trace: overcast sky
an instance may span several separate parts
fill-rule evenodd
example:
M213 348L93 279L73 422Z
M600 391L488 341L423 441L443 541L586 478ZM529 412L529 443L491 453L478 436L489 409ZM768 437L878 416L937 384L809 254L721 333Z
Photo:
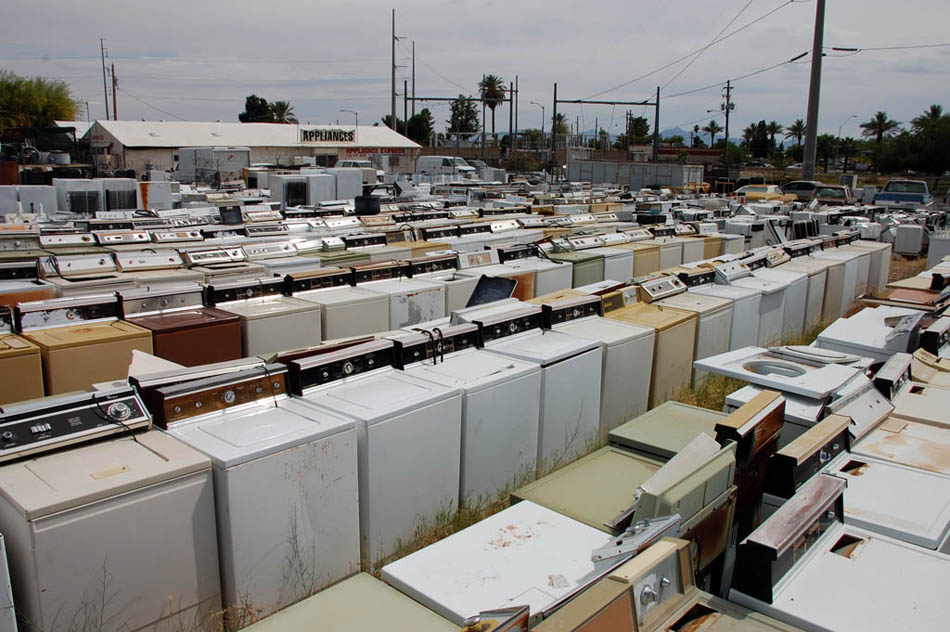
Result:
M597 98L640 102L663 85L660 129L705 124L722 99L719 85L691 94L680 94L776 65L812 48L815 0L587 0L450 0L442 2L312 1L176 0L154 3L84 0L66 3L6 2L0 67L24 75L39 75L66 80L79 100L88 101L92 119L105 116L98 38L103 37L119 80L119 119L236 121L247 94L292 101L301 123L352 123L353 117L340 108L358 110L361 124L372 124L389 111L390 9L396 8L397 64L409 66L411 40L416 44L416 95L447 96L474 92L483 72L509 79L520 76L520 127L539 127L542 103L550 118L555 81L561 98L582 99L649 73L781 7L778 11L689 59ZM823 71L820 131L858 137L858 124L880 110L905 123L934 102L950 107L950 47L850 53L827 51ZM824 46L865 48L949 43L947 0L829 0ZM805 115L810 65L807 59L734 82L735 111L729 127L735 137L746 124L762 119L788 124ZM596 122L615 133L622 131L624 107L564 105L560 108L585 131ZM448 104L429 103L440 129L448 117ZM508 109L502 105L496 113L498 131L508 130ZM398 68L399 91L411 69ZM634 112L653 120L652 110L636 106Z

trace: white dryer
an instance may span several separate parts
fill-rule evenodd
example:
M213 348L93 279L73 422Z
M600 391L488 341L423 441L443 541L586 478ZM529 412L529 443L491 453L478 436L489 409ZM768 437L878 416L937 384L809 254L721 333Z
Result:
M591 451L599 437L601 377L603 351L599 341L575 336L562 332L542 329L541 307L533 305L521 305L512 309L507 303L470 311L460 317L467 322L478 323L486 350L509 357L540 364L542 368L542 392L537 463L540 476Z
M857 240L849 244L855 248L863 248L871 251L869 266L868 284L867 291L876 296L881 294L884 290L889 278L890 264L892 249L892 244L886 242L862 240Z
M500 263L499 253L497 249L466 252L459 252L459 275L477 278L484 276L501 277L511 279L517 282L513 295L520 300L529 300L535 297L536 270L524 267L516 268L509 265Z
M462 390L462 429L459 503L475 509L495 502L535 477L538 440L542 373L539 365L478 350L478 326L468 323L457 325L445 325L394 338L397 365L411 375Z
M520 244L512 246L501 246L497 248L500 262L516 270L534 270L535 274L534 285L535 296L540 296L564 289L570 288L573 280L572 263L565 261L555 261L546 257L545 251L533 244Z
M330 267L297 274L288 275L287 281L290 292L296 298L317 304L321 307L322 339L327 340L375 333L390 329L390 298L388 294L367 288L351 287L352 271Z
M462 274L458 269L458 253L451 251L442 251L407 260L410 278L440 283L444 286L445 296L445 314L449 314L466 306L480 278Z
M732 324L729 340L729 350L734 350L748 346L755 346L758 342L759 315L762 293L755 289L729 285L714 284L716 274L714 268L702 266L688 272L680 272L679 277L688 288L688 293L719 298L732 301Z
M17 632L16 612L11 583L5 543L2 535L0 535L0 628L10 632Z
M205 289L205 304L236 315L241 318L242 352L243 357L268 355L283 351L317 345L322 339L321 314L320 306L314 303L284 295L286 280L277 277L268 279L256 279L209 285Z
M829 284L830 269L834 263L830 260L816 258L807 253L795 256L782 267L783 271L787 270L807 274L807 293L806 297L803 332L810 332L820 325L824 321L823 312L826 300L837 300L840 306L840 297L836 299L825 295ZM787 246L786 251L791 252Z
M752 271L744 261L735 260L714 265L717 272L716 282L759 291L761 295L759 310L758 345L765 346L780 342L782 336L785 305L785 291L787 283L760 278L753 276ZM764 259L760 261L764 264Z
M786 268L784 264L789 260L789 256L782 250L776 248L766 254L767 267L758 269L754 273L756 277L787 283L783 316L783 340L793 339L801 337L803 333L807 306L809 283L807 274L803 272Z
M457 508L460 480L462 395L459 389L424 380L393 368L394 346L391 340L377 340L329 353L296 360L289 363L292 391L301 402L321 410L328 409L355 419L357 432L361 558L364 570L383 561L442 521L451 520Z
M600 340L603 352L599 434L602 440L614 428L646 412L648 408L655 340L655 329L602 317L602 302L599 296L573 297L541 305L544 327L580 338Z
M671 225L659 225L650 227L650 231L655 238L639 243L652 244L659 246L659 270L665 270L678 266L683 263L683 249L682 240L675 237L675 228Z
M851 308L858 296L860 260L862 253L857 251L848 251L836 248L832 248L816 252L815 256L820 259L831 260L841 263L844 267L841 283L841 305L828 306L828 299L838 292L832 292L829 286L829 295L826 299L825 316L824 320L830 321L848 312ZM870 261L870 251L862 251L868 266Z
M446 301L446 288L444 284L428 280L409 277L409 263L389 260L373 264L360 265L353 268L354 281L358 289L368 289L387 294L389 298L389 323L387 329L397 329L444 317Z
M151 630L186 622L202 628L221 607L214 497L210 460L202 454L160 431L146 431L151 420L141 399L131 387L46 398L6 408L0 419L4 442L2 460L29 457L0 466L0 528L6 541L16 603L21 619L35 629L52 630L71 622L83 626L114 621L101 629ZM122 433L107 440L52 451L117 431Z
M194 382L185 382L155 389L156 421L167 433L212 458L224 608L233 616L248 608L266 616L359 571L359 532L356 428L352 419L324 410L314 409L288 397L285 365L270 365Z

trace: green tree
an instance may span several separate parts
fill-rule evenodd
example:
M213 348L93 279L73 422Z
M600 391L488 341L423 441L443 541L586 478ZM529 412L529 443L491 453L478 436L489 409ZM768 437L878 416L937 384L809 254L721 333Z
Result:
M406 135L412 140L420 144L428 145L434 132L434 121L431 112L428 108L424 108L418 113L414 115L410 118L406 127Z
M244 111L238 115L239 121L244 123L261 122L266 122L270 123L274 122L274 113L266 99L253 94L246 98Z
M504 81L501 77L490 74L484 76L478 85L481 98L484 103L491 111L492 133L493 138L497 139L495 128L495 110L497 106L505 100L506 92Z
M684 145L685 138L681 135L673 135L666 138L665 141L667 143L674 146L680 146Z
M879 146L886 136L891 136L899 132L900 128L900 123L889 118L886 112L882 111L878 111L873 118L866 122L860 124L862 131L862 136L866 138L874 138Z
M754 122L744 128L742 132L742 146L748 147L752 142L754 138L756 128Z
M838 140L836 136L829 134L822 134L817 138L816 149L816 159L822 163L824 173L828 173L828 161L836 154L837 144Z
M0 70L0 131L8 127L40 127L51 126L55 120L74 120L77 116L78 107L71 94L68 86L65 82L45 79L40 77L30 78L21 77L11 72Z
M452 102L450 118L447 122L448 126L447 131L453 139L458 135L461 139L466 140L479 131L480 127L477 107L473 99L460 94L458 98Z
M850 164L850 159L858 153L858 141L850 137L846 137L846 138L838 140L837 145L844 161L843 167L844 173L848 172Z
M648 121L645 117L639 116L630 118L630 133L633 144L644 144L650 141L650 125Z
M752 139L748 146L749 153L756 158L766 158L771 152L771 148L768 130L768 126L764 120L760 120L754 127Z
M801 119L797 119L794 123L785 130L785 139L795 138L799 147L801 144L806 132L806 125L805 121Z
M776 121L773 120L766 124L766 130L769 136L771 147L773 151L776 146L775 139L776 135L782 134L784 130L784 127Z
M553 126L556 134L561 137L567 136L570 132L570 127L568 123L566 115L563 113L557 113L553 120Z
M916 134L926 134L934 132L941 121L944 117L943 107L938 104L932 104L923 114L911 120L912 131Z
M269 105L273 118L273 122L283 124L295 124L299 122L294 115L294 109L289 101L274 101Z
M396 128L397 133L401 134L406 135L407 131L406 123L407 122L397 117L396 120ZM392 129L391 120L392 122L392 114L388 114L383 116L382 121L383 125Z
M710 136L710 145L711 147L715 145L715 136L719 133L723 131L722 127L718 122L714 120L710 120L708 124L702 128L702 131L708 133Z
M619 150L626 150L628 146L626 134L619 134L616 138L612 146L613 148Z
M700 126L696 123L693 128L692 146L697 148L701 147L705 147L705 143L700 136Z

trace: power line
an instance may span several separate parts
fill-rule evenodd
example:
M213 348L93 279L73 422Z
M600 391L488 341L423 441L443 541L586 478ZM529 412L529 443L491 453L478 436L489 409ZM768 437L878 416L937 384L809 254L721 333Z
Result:
M791 4L804 2L809 0L786 0L783 4L750 22L723 36L711 42L704 47L695 50L654 70L634 78L628 81L598 93L584 98L591 99L630 85L636 82L658 73L679 63L714 45L726 40L758 23Z
M415 59L439 77L445 81L460 89L464 93L472 93L469 89L462 86L456 82L450 79L438 71L430 65L417 53L415 55ZM409 52L402 43L400 39L396 42L407 52Z
M797 62L797 61L809 54L806 52L791 59L757 70L751 72L731 79L733 83L745 79L770 71L785 65ZM726 84L727 80L723 80L706 86L670 95L663 97L666 99L689 95L711 89L720 87Z
M937 44L909 45L901 46L873 47L863 47L859 48L855 47L824 47L827 49L829 48L834 51L843 52L855 52L853 53L868 51L880 51L901 50L920 49L937 48L950 47L950 43L939 43Z
M157 111L167 115L178 120L183 121L188 120L183 118L157 107L147 102L133 94L122 88L118 88L118 90L131 97L135 100Z

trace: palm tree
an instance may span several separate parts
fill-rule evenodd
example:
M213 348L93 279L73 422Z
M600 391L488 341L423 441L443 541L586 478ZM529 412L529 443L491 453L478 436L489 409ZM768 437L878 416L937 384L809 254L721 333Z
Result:
M482 102L491 110L492 122L492 132L493 138L497 139L495 128L495 108L505 99L506 91L504 80L500 77L490 74L484 76L478 85Z
M78 105L73 99L68 86L65 82L46 79L41 77L25 78L8 71L0 70L0 132L7 127L25 126L30 127L43 127L52 125L54 120L73 120L77 117Z
M723 129L716 120L711 120L708 124L701 129L710 135L710 147L712 148L714 145L714 141L715 135L724 130Z
M838 148L842 155L844 161L843 168L845 173L847 173L849 169L849 164L850 158L856 154L858 150L858 142L853 138L847 137L838 141Z
M776 135L782 134L784 130L784 127L776 121L773 120L766 125L766 132L768 133L772 146L775 147L775 139Z
M887 113L883 111L878 111L872 119L859 125L862 129L862 136L868 138L874 137L877 144L881 144L885 136L894 135L899 129L900 123L896 121L889 119Z
M921 115L912 119L911 124L914 132L919 134L928 133L933 130L936 126L944 117L943 109L941 105L933 104Z
M806 131L806 125L803 119L797 119L792 125L786 128L784 137L788 139L795 137L799 146L800 146L805 135Z
M700 138L700 132L701 130L699 125L695 124L693 127L693 142L692 144L694 147L697 146L697 142L702 142Z
M275 101L270 104L270 106L274 119L274 123L289 124L296 124L298 121L294 115L294 109L290 102L286 101Z
M742 133L743 143L745 146L749 146L754 138L755 132L755 124L751 124L743 129Z

